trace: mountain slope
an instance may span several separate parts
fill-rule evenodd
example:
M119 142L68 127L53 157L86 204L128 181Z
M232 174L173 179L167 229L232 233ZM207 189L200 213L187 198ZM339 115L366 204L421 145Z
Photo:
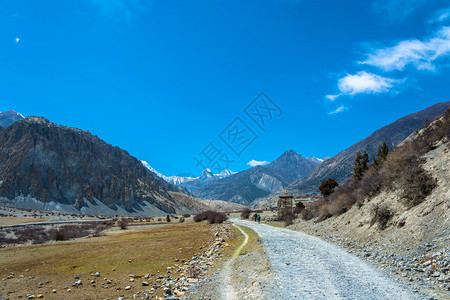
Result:
M195 196L203 198L214 199L229 201L247 205L258 198L264 197L275 191L285 187L294 180L305 176L315 168L319 163L319 161L314 161L303 157L292 150L288 150L276 160L265 166L257 166L237 173L225 178L219 180L215 180L204 186L200 187L196 187L190 190Z
M353 173L354 160L358 151L366 151L372 159L376 155L379 144L385 141L389 148L396 146L416 130L423 128L423 125L426 120L431 120L445 112L446 108L450 107L450 101L436 104L416 113L408 115L376 131L369 136L329 159L326 160L311 172L309 175L294 182L288 188L297 192L316 192L321 182L329 178L333 178L341 184L350 178Z
M4 112L0 112L0 126L4 128L8 127L9 126L15 122L20 120L24 119L24 116L12 110Z
M186 208L171 198L167 191L170 186L148 170L136 159L120 148L112 146L86 131L57 125L39 117L30 117L13 124L6 129L0 128L0 203L27 208L28 204L42 209L57 210L67 210L85 213L98 212L111 215L142 214L151 215L169 213L186 210Z

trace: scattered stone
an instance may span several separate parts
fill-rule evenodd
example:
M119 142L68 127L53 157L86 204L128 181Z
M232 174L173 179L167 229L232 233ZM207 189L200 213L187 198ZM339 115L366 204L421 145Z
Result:
M127 286L126 285L125 290L130 290L131 288L131 286Z
M76 282L71 285L74 286L82 285L82 281L80 280L76 281Z
M98 272L93 273L95 274L90 274L95 277L100 277L100 273Z

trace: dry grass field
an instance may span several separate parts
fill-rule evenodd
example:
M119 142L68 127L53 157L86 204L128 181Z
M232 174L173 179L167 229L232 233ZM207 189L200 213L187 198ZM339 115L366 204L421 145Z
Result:
M12 299L17 299L19 295L26 299L28 294L39 295L46 299L104 299L108 297L115 299L121 296L131 297L139 291L147 291L153 295L163 296L161 290L151 291L152 284L159 282L158 275L168 275L167 267L173 266L200 253L214 238L214 232L211 226L205 223L187 223L175 223L164 226L142 228L141 226L131 227L125 230L115 230L108 232L107 236L87 238L64 242L56 242L40 245L32 245L0 249L0 278L12 278L0 281L0 297L8 297ZM77 281L76 274L83 283L77 287L71 285ZM170 275L174 278L180 275L175 271L171 271ZM100 277L91 276L96 272L100 272ZM146 274L156 274L144 280ZM149 286L142 286L143 281L149 282ZM130 290L125 290L125 286L130 286ZM130 273L136 277L129 277ZM91 279L96 282L91 284Z

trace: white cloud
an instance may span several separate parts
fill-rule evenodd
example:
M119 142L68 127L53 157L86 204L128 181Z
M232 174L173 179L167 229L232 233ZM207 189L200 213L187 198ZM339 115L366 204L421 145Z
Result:
M15 39L15 43L19 43L20 42L20 38L18 37L16 38Z
M450 19L450 7L448 8L442 9L438 11L437 12L435 18L434 18L428 22L432 24L435 23L441 23L449 19Z
M406 40L399 42L396 46L377 49L374 53L368 54L367 60L358 63L370 65L380 68L386 71L398 70L402 70L408 65L412 65L419 70L427 70L434 71L436 67L435 63L437 59L450 55L450 27L443 27L431 37L428 38L422 41L415 39Z
M329 94L331 95L327 95L325 96L328 100L333 101L335 101L337 97L338 98L340 95L341 94L333 95Z
M331 115L337 114L344 111L346 109L345 106L341 105L343 106L341 106L334 110L328 113Z
M260 161L252 160L250 161L246 164L252 167L263 165L265 165L269 163L268 161Z
M397 82L397 80L380 76L376 74L365 72L367 71L360 71L354 75L348 74L344 77L339 80L338 86L341 93L340 95L346 94L347 95L352 95L364 93L373 94L378 93L387 92L393 87L393 83Z

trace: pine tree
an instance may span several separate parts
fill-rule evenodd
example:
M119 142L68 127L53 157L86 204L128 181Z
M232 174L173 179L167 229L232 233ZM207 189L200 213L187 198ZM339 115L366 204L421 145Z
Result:
M374 167L377 172L381 167L381 166L386 159L388 155L389 151L389 149L387 146L385 140L382 145L379 145L376 159L374 159Z
M358 181L359 180L363 177L364 173L368 170L369 156L367 152L365 150L362 156L360 151L358 151L355 159L354 170L354 179L355 177Z

